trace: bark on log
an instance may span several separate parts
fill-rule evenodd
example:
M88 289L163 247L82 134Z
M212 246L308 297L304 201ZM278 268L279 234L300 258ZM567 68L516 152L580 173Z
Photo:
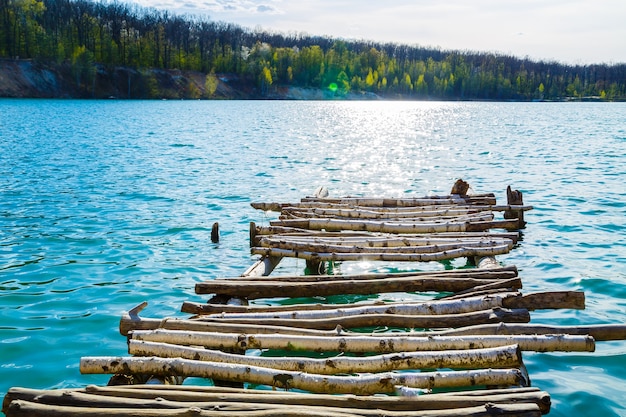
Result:
M281 259L280 257L269 257L265 256L267 257L263 257L246 270L241 276L244 277L262 277L269 276L276 266L280 263Z
M196 294L221 294L244 297L250 299L281 297L305 297L324 296L340 294L376 294L394 292L456 292L479 286L493 283L493 281L481 279L463 278L451 278L403 277L380 280L370 280L366 281L356 280L344 280L317 282L298 282L294 283L235 280L231 281L223 280L206 281L196 284L195 289ZM509 280L507 286L517 289L521 288L521 281L520 277Z
M584 309L584 292L561 292L539 293L523 295L518 292L505 292L488 295L472 296L460 299L445 299L429 301L395 302L382 302L358 304L328 305L315 304L311 305L303 304L280 306L233 306L233 310L238 309L238 311L225 311L224 306L214 305L206 309L219 311L208 315L203 309L204 305L188 303L184 303L181 311L199 314L205 313L205 317L230 318L282 318L305 319L335 317L342 317L365 314L389 314L422 315L458 314L500 307L511 308L521 308L529 310L570 308L577 309Z
M521 381L521 372L517 369L503 369L417 373L399 372L355 376L331 376L285 371L278 371L273 369L243 365L227 364L180 359L167 359L152 357L82 357L80 363L80 372L86 374L115 374L120 373L166 375L174 375L188 377L201 377L236 382L246 382L288 389L299 389L312 392L331 393L350 393L355 394L394 393L396 384L419 388L444 388L478 386L486 385L505 386L518 385Z
M288 408L278 407L262 410L245 411L241 410L225 411L203 410L197 407L173 409L150 410L127 408L92 408L88 407L52 406L20 400L16 400L10 404L6 411L7 417L71 417L75 416L96 417L195 417L224 417L228 416L249 417L358 417L381 417L385 416L394 417L404 416L411 417L455 417L459 416L484 417L502 416L511 417L541 417L541 409L535 404L488 404L470 408L447 410L438 410L413 412L409 411L398 413L388 411L384 413L360 412L352 412L348 410L334 411L324 408L313 408L292 406Z
M506 254L511 250L509 244L487 247L483 248L479 247L461 247L443 251L430 253L396 253L388 252L384 251L348 253L336 252L316 252L257 247L252 248L252 253L263 256L292 257L309 260L324 261L375 261L398 262L429 262L455 259L460 257L491 256Z
M203 316L209 318L255 318L259 319L270 318L317 319L335 317L344 317L369 314L429 315L458 314L473 312L494 308L503 307L505 298L522 298L520 293L503 293L490 296L471 297L459 300L391 303L380 303L376 305L349 305L339 308L333 308L330 304L321 309L306 309L302 310L290 308L284 311L253 311L238 313L222 313ZM513 302L507 302L507 306L513 304ZM306 305L295 305L297 307ZM517 306L515 308L525 308Z
M438 195L410 198L391 198L361 197L321 198L307 197L301 199L302 203L311 202L332 203L349 204L354 206L373 207L408 207L428 205L451 204L485 204L492 205L496 203L495 195L491 193L477 194L463 196L457 195Z
M514 212L527 211L533 209L533 206L521 205L466 205L464 206L458 205L452 206L428 206L405 209L385 209L350 207L306 207L290 206L282 208L281 213L286 214L293 215L297 217L325 217L351 219L390 219L434 217L443 218L452 218L465 215L482 212Z
M245 318L230 319L200 317L198 321L213 322L278 326L312 329L331 330L340 327L346 329L373 327L414 328L426 329L431 328L437 328L464 327L479 324L503 322L526 323L530 321L529 311L525 309L513 309L495 308L486 310L460 314L422 315L370 314L365 315L316 319L264 318L265 319Z
M343 248L347 247L388 248L420 247L456 245L468 244L470 246L491 246L495 244L512 244L512 238L496 236L486 237L455 237L449 238L445 237L415 236L406 236L373 234L369 236L356 236L352 237L340 236L327 236L280 234L282 235L265 236L260 239L260 246L284 248L298 248L304 250L326 246Z
M510 250L513 246L513 242L509 240L476 240L468 241L464 240L447 243L445 242L438 243L401 241L397 239L393 240L374 242L340 242L336 243L328 242L321 242L313 240L302 242L283 237L273 238L262 238L260 242L262 248L281 249L300 252L345 253L403 253L407 254L424 253L439 253L453 250L461 248L476 248L477 250L489 248L505 246Z
M497 324L490 324L471 326L463 328L445 330L437 332L432 332L441 335L497 335L530 334L545 335L552 334L587 335L591 336L597 341L622 340L626 340L626 325L622 324L589 325L567 326L554 326L538 324L514 324L501 323Z
M370 280L379 280L389 278L426 277L437 278L471 278L495 280L502 279L510 279L518 276L517 267L513 266L500 267L491 269L463 269L432 271L417 271L390 273L374 273L343 275L334 275L331 277L309 276L282 276L260 277L249 276L243 277L239 277L217 278L216 280L238 280L251 281L274 282L317 282L330 280L335 281Z
M521 354L518 345L509 345L491 348L464 350L453 350L410 352L403 352L363 357L353 357L339 356L322 359L299 357L269 357L247 356L225 353L218 350L208 350L203 348L185 347L174 344L129 340L129 354L136 356L155 356L163 358L180 358L200 361L237 364L288 371L327 375L388 372L397 370L440 369L444 368L457 369L515 368L521 367Z
M401 413L407 411L419 415L420 410L440 410L465 408L492 404L522 403L537 404L544 415L550 411L550 398L547 393L536 388L521 388L502 390L478 390L414 396L416 389L397 386L396 391L399 396L366 396L318 394L314 395L279 391L258 391L228 388L196 386L175 387L171 386L137 385L118 387L102 387L91 385L80 389L37 390L24 388L11 388L5 397L2 410L6 412L11 401L20 400L52 405L79 406L87 403L92 407L100 408L127 405L136 408L159 409L178 405L208 409L219 407L223 409L230 404L239 407L244 404L298 406L323 406L345 409L358 409L366 415L379 415L377 410L385 410L404 415L414 415Z
M299 335L336 335L339 331L326 331L303 329L289 328L276 326L258 325L251 325L203 322L196 320L189 320L173 318L154 319L150 318L141 318L137 314L124 314L120 320L119 330L122 335L127 336L130 331L137 330L152 330L160 328L174 330L194 331L225 332L243 333L247 332L264 333L279 333Z
M483 231L495 228L500 228L510 230L515 230L519 229L517 220L502 220L488 221L436 223L416 222L410 223L395 222L369 221L362 220L356 221L325 219L309 219L301 220L297 219L295 220L289 220L271 221L269 225L276 226L291 227L314 230L339 231L347 230L354 231L364 231L381 233L404 234L434 233L451 232L474 232Z
M270 349L294 352L306 351L313 352L381 353L429 351L488 348L516 344L524 351L548 352L553 351L594 351L595 343L592 336L555 334L539 335L526 335L440 336L422 332L404 333L383 333L375 335L351 334L339 336L308 336L281 334L239 334L227 333L178 331L158 329L151 331L133 331L130 336L131 340L145 341L192 346L203 346L210 349L231 349L235 350L258 349Z

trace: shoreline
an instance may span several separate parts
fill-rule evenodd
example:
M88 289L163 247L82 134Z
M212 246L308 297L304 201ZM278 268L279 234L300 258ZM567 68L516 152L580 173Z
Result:
M94 99L145 100L235 100L340 101L370 101L374 100L403 101L455 101L478 102L623 102L623 100L605 100L599 97L565 97L559 100L467 99L462 97L448 98L427 96L423 97L410 97L399 95L381 95L366 91L341 93L327 89L321 89L284 85L273 86L269 92L262 94L254 84L233 74L215 74L216 85L212 94L207 88L207 74L195 71L152 69L144 69L138 70L126 67L116 67L108 69L101 65L96 65L96 72L93 82L85 85L69 64L47 64L33 60L6 59L0 59L0 98Z

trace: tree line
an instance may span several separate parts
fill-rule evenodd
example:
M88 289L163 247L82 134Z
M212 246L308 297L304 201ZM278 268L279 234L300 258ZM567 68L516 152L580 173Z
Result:
M77 83L86 87L95 82L99 66L106 68L126 67L136 69L151 68L199 71L206 74L207 91L215 90L215 74L233 74L254 84L260 96L271 95L277 86L286 86L325 89L332 95L341 96L350 93L373 93L388 98L494 100L554 100L591 98L603 100L624 100L626 96L626 64L568 65L556 62L536 61L498 54L466 51L451 51L392 43L378 43L370 41L352 41L295 33L275 33L267 31L246 29L234 24L212 21L205 17L176 14L119 2L96 2L88 0L0 0L0 57L32 59L47 62L70 64Z

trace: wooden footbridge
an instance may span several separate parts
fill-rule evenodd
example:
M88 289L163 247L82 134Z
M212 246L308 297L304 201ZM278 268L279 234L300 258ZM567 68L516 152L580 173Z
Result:
M280 217L266 226L250 225L250 249L261 258L239 277L198 282L195 293L211 295L209 303L183 302L182 309L190 318L144 318L139 315L146 303L136 307L121 318L120 332L128 338L129 357L83 357L80 362L81 373L113 374L108 386L89 386L78 389L38 390L12 387L3 401L3 411L8 417L21 416L332 416L538 416L550 412L550 395L532 385L522 359L524 351L593 351L596 341L626 339L626 326L612 325L557 327L530 324L530 312L537 309L584 309L584 293L570 291L535 293L521 293L522 281L515 266L500 266L495 257L515 249L526 211L532 208L523 204L521 193L508 189L508 204L498 205L493 194L467 195L468 184L459 179L449 195L398 199L356 198L329 198L321 188L314 197L290 204L263 203L252 205L261 210L280 211ZM446 262L459 257L468 258L468 266L458 269L388 273L336 274L338 266L349 262ZM268 277L285 257L304 259L308 275ZM214 385L189 385L183 381L190 377L211 379ZM339 294L355 302L343 304L328 303L328 298Z

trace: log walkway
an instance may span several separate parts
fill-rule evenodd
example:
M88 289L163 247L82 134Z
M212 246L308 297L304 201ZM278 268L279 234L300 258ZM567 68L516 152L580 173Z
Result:
M254 203L253 208L281 213L269 226L250 225L251 252L261 258L239 277L198 282L194 291L200 295L211 295L209 302L184 301L181 308L190 318L141 318L146 302L132 309L120 320L120 332L128 338L129 357L83 357L80 362L81 373L113 375L107 387L89 386L79 389L38 390L13 387L4 398L2 409L6 416L386 416L539 416L550 412L550 394L533 387L523 362L524 351L562 351L593 352L597 341L626 339L626 325L548 326L530 324L532 311L540 309L585 309L584 293L574 291L521 293L522 281L515 266L501 266L494 257L513 251L525 224L524 213L533 208L523 204L521 192L507 188L508 204L498 205L493 194L467 195L468 184L459 179L449 195L399 199L350 197L329 199L323 189L297 203ZM402 262L446 261L465 256L473 267L441 271L338 275L325 273L338 264L359 261ZM309 275L268 277L286 256L305 260ZM189 377L208 378L215 386L180 385ZM326 297L348 295L361 301L343 304L329 303ZM393 301L385 301L388 293L394 293ZM212 239L218 239L217 224Z

